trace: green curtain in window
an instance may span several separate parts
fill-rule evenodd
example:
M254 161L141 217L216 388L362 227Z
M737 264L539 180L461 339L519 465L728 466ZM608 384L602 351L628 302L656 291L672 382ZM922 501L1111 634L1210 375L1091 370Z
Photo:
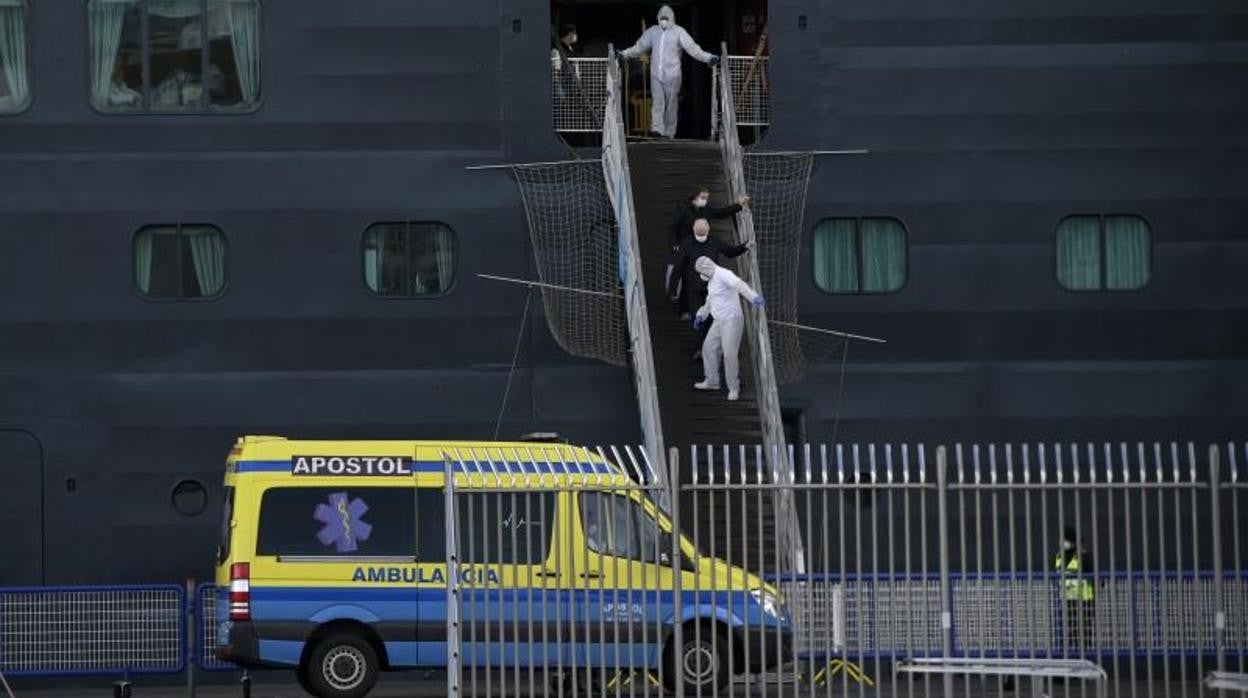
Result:
M1149 230L1146 222L1138 216L1108 216L1105 220L1105 288L1116 290L1138 289L1147 283L1150 267L1150 253Z
M134 237L134 259L135 281L139 291L146 296L150 293L150 283L152 264L153 234L149 231L140 231Z
M866 292L891 292L900 289L904 282L906 270L906 245L904 229L898 221L888 218L864 218L860 222L862 253L862 290Z
M201 295L207 297L218 295L225 287L225 241L220 232L211 228L197 228L189 227L184 229L192 255L192 261L196 272L198 285Z
M1066 288L1073 290L1094 290L1102 287L1100 270L1101 266L1100 220L1098 216L1072 216L1062 220L1058 227L1056 244L1057 258L1057 274L1059 282Z
M0 111L15 111L25 107L29 94L27 74L27 54L25 20L25 7L17 0L0 0L0 69L7 87L8 95L0 98Z
M855 219L825 219L817 227L814 234L814 272L816 284L822 290L833 293L856 293L859 289L858 266L858 254L855 231Z
M259 8L257 0L232 0L228 5L229 27L238 77L244 104L255 105L260 97Z
M367 288L375 294L379 291L380 266L382 243L380 237L370 230L366 238L364 252L364 274Z
M438 293L445 293L450 289L453 279L453 236L450 230L443 226L438 226L435 235L435 257L439 280Z

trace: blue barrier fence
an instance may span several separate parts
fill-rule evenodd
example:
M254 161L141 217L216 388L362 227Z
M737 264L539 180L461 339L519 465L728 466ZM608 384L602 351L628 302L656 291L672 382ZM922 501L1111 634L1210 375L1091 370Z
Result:
M0 588L0 670L8 675L24 676L181 673L187 664L187 609L184 589L175 585L126 585L122 586L89 586Z
M953 655L963 657L1210 657L1217 651L1211 619L1214 613L1213 574L1207 571L1175 572L1106 572L1096 574L1095 596L1082 645L1072 644L1058 575L1051 573L950 574L950 608ZM17 676L166 674L182 673L190 663L204 671L230 671L238 668L217 658L216 586L208 582L194 587L188 601L186 588L175 585L151 585L0 588L0 672ZM893 659L941 655L942 640L940 583L937 574L829 574L769 575L787 596L795 626L796 651L801 657L860 656ZM1248 657L1248 574L1224 574L1227 654Z
M1217 652L1213 620L1216 610L1212 571L1180 571L1176 572L1105 572L1096 574L1094 601L1082 611L1067 607L1061 593L1062 577L1055 573L951 573L949 579L950 598L942 604L938 574L787 574L767 576L785 592L795 624L795 639L799 656L867 656L891 659L942 655L943 632L940 619L946 605L949 611L951 643L955 657L1185 657L1212 656ZM1223 574L1226 603L1226 654L1248 656L1248 574ZM1084 614L1080 621L1073 618L1076 611Z

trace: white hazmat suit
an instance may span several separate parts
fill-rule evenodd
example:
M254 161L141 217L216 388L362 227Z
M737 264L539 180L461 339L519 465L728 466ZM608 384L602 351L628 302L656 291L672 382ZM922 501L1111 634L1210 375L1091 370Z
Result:
M651 130L663 136L671 138L675 136L678 118L678 98L682 82L681 59L682 49L695 59L705 63L713 63L715 57L701 48L685 29L675 23L673 10L665 5L658 12L659 24L647 29L635 45L621 52L621 56L627 59L641 55L645 51L650 51L650 65L652 96Z
M714 321L703 343L702 352L704 380L694 385L701 390L716 390L720 388L719 377L720 358L722 353L725 377L729 391L728 400L738 400L740 386L738 353L743 329L743 316L739 296L744 297L756 306L762 306L763 298L733 272L717 265L709 257L699 257L695 263L695 268L699 275L708 282L708 293L706 303L696 311L699 324L709 315Z

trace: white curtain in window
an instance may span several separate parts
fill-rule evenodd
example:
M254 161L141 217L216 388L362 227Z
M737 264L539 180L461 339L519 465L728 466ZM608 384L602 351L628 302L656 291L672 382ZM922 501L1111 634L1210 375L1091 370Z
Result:
M225 281L225 246L223 237L218 231L208 228L190 229L185 230L192 254L192 258L200 291L203 296L215 296L223 290Z
M88 18L91 55L91 91L93 100L97 106L106 107L110 104L109 100L114 70L120 44L124 18L127 11L136 4L134 0L92 0L88 7Z
M140 292L146 295L150 292L150 284L152 261L153 237L152 233L148 231L143 231L135 235L134 242L134 263L136 284Z
M435 239L435 248L436 262L439 278L439 292L446 292L451 287L453 271L453 236L450 230L444 227L438 227Z
M9 93L6 104L0 100L0 109L17 109L24 105L29 93L27 73L27 56L25 26L25 10L19 0L0 0L0 66L3 70Z
M259 12L258 3L254 0L232 0L228 3L230 32L241 91L244 103L253 105L258 101L260 90Z

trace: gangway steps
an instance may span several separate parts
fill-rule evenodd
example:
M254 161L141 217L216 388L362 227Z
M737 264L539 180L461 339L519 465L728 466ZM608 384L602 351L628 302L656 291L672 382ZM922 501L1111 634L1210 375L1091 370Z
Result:
M668 231L672 222L699 187L708 186L713 205L726 205L728 196L720 148L714 143L702 141L659 140L630 143L628 149L635 211L645 279L646 299L664 436L668 447L678 447L686 464L690 445L747 445L750 451L762 442L752 358L748 342L743 340L739 356L742 382L739 401L727 402L725 391L697 391L692 385L702 378L702 362L690 361L698 340L689 320L681 320L666 294L664 283L668 252ZM731 537L725 532L729 521L738 529L744 516L750 516L750 529L755 528L760 510L767 531L774 530L771 497L748 497L744 502L737 498L711 506L684 506L691 529L695 515L702 537L708 536L714 520L715 548L725 551L728 539L741 546L739 529ZM736 242L732 220L711 221L711 233L728 243ZM774 565L773 551L762 550L764 565ZM757 560L760 551L753 544L747 546L751 561ZM681 480L688 483L691 475L687 463L682 469ZM737 271L735 262L718 260L722 265ZM712 546L709 539L702 542L705 550ZM681 504L693 505L692 497ZM749 478L757 477L752 469Z

